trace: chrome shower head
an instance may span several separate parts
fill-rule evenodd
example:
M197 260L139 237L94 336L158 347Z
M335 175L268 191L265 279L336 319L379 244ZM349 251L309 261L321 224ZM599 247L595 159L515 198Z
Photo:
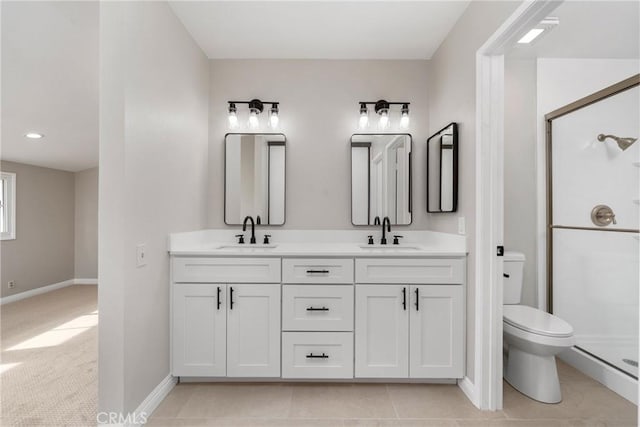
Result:
M624 151L625 150L630 147L633 143L637 141L637 138L633 138L629 137L625 138L612 135L599 134L597 137L598 141L604 142L607 138L609 138L613 139L618 145L620 149Z

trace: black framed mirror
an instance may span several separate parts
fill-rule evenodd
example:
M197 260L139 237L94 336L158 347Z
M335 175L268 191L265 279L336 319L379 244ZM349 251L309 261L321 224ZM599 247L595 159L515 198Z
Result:
M458 192L458 132L457 123L453 122L448 125L427 139L427 213L455 212L457 210Z
M225 136L225 173L224 216L226 225L241 225L245 217L249 215L262 225L281 225L285 223L286 138L284 134L250 134L230 133Z
M382 220L385 216L389 218L392 225L409 225L412 221L412 203L411 166L412 138L410 134L354 134L351 139L351 216L353 225L376 225L376 218Z

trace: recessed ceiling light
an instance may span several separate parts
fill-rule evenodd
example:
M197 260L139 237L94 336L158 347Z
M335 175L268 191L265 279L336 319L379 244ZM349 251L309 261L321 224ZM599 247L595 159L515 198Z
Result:
M530 43L541 34L544 32L544 29L539 28L536 28L532 29L528 32L519 40L518 41L519 44L526 44Z
M546 32L547 33L554 28L559 25L559 19L555 17L547 17L540 22L536 27L530 30L519 40L518 39L518 44L529 44L536 39L542 34Z
M44 135L40 133L34 132L30 132L23 135L27 138L32 139L40 139L44 137Z

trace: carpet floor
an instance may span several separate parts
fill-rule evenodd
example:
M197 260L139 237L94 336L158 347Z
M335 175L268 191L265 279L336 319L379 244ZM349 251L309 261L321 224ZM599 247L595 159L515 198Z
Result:
M0 339L1 354L0 367L0 426L88 426L96 424L97 398L97 286L74 285L4 305L0 307L1 334Z

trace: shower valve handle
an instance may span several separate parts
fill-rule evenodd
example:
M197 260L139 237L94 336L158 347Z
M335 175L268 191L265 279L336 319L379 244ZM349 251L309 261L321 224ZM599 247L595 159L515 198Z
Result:
M607 226L611 224L617 224L616 215L610 207L606 205L598 205L593 208L591 214L591 218L593 223L598 226L602 227Z

